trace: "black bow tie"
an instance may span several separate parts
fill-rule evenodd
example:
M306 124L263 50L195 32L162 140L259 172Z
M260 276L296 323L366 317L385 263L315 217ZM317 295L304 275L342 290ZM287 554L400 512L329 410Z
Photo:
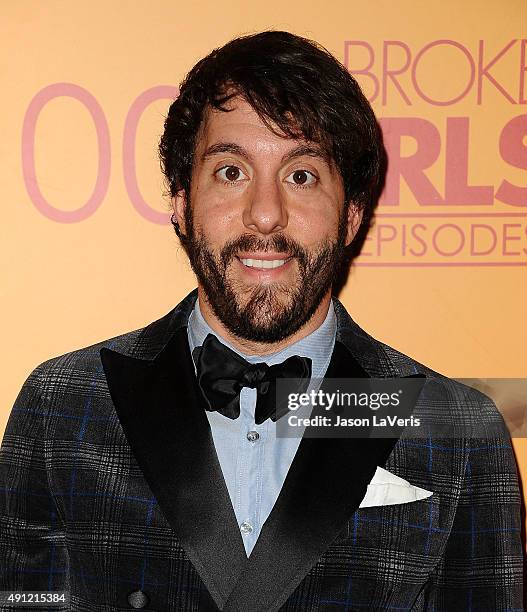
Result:
M217 411L229 418L234 419L240 415L239 395L242 387L257 388L257 399L255 413L255 424L262 424L268 417L275 421L288 411L287 403L282 401L276 406L276 379L281 378L296 379L294 392L303 393L308 387L311 375L311 358L294 355L279 364L270 366L262 362L251 364L217 339L215 335L209 333L200 347L196 347L192 353L197 369L198 383L206 400L206 410Z

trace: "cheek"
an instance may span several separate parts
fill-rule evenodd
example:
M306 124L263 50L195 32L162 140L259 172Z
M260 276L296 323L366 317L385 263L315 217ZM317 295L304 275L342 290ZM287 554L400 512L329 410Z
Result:
M338 232L339 218L339 211L335 203L330 204L320 200L300 207L292 208L289 217L289 230L292 236L296 236L306 244L315 244L328 237L336 237Z
M193 202L193 212L194 226L212 242L218 242L223 243L237 226L238 218L242 218L238 207L231 197L220 196L216 193L207 193L205 189L201 192L197 189Z

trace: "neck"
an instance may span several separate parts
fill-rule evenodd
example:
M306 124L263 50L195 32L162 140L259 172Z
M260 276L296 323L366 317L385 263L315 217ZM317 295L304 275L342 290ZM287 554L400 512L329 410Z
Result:
M288 337L276 342L272 343L257 342L238 337L228 330L216 316L207 300L204 292L201 286L198 286L198 292L199 306L204 319L213 330L217 334L222 337L238 350L247 355L268 355L284 349L286 347L298 341L316 330L324 321L327 315L331 300L331 288L324 296L311 318L300 328L293 334Z

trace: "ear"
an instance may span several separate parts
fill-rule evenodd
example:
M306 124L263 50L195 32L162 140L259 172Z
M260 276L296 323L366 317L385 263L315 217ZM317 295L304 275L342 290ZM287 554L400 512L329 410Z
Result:
M173 196L171 200L174 212L174 216L178 223L181 231L185 236L187 232L185 225L185 212L187 204L186 192L182 189Z
M357 205L351 202L348 209L347 230L346 242L345 245L347 246L351 243L358 231L362 220L363 214L363 210L358 208Z

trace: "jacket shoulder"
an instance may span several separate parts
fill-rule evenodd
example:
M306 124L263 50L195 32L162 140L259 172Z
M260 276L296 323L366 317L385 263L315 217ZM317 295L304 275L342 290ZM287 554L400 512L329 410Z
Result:
M43 395L50 391L65 390L69 382L74 380L80 385L100 376L104 376L100 356L100 349L107 348L125 354L130 354L147 326L145 326L70 351L47 359L34 367L24 383L24 387L31 386L38 387Z

